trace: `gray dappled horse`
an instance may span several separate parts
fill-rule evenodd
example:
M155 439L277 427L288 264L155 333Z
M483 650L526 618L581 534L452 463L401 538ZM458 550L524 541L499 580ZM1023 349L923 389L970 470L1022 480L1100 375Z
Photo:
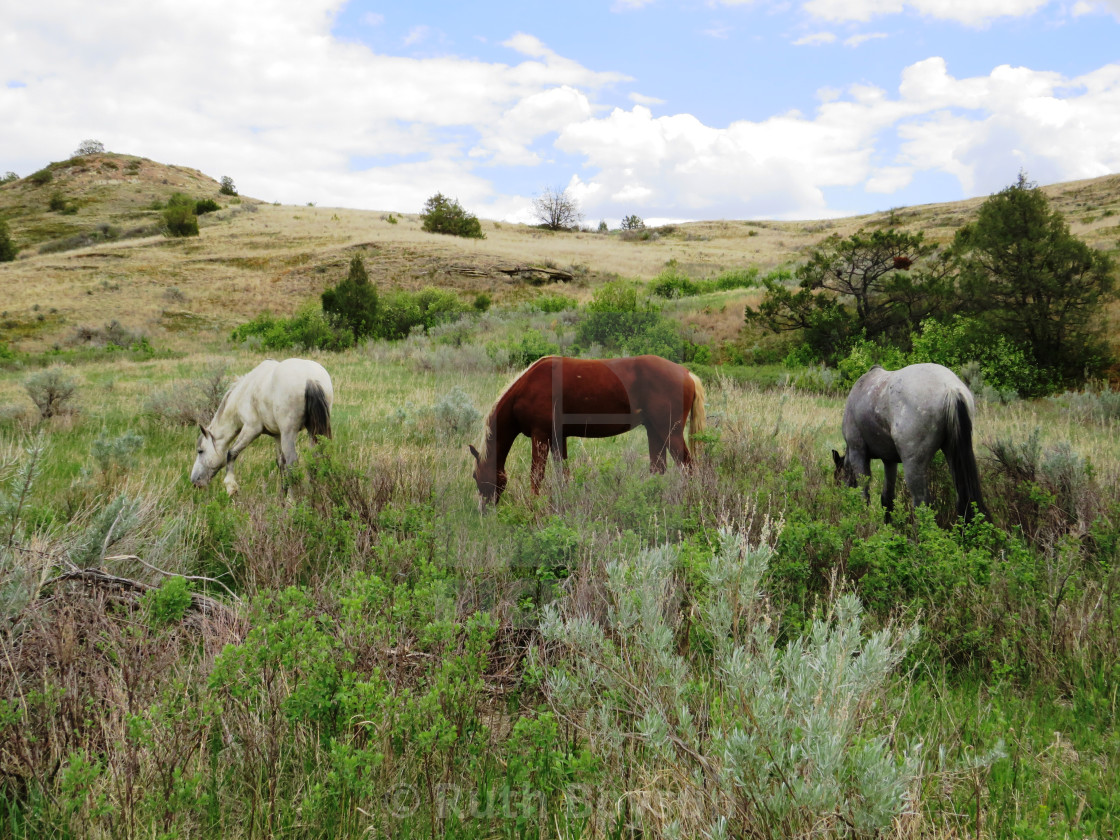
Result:
M944 452L956 487L958 515L970 521L975 509L984 510L977 466L972 444L973 395L951 370L936 364L915 364L893 372L876 365L859 379L853 387L845 405L842 428L847 450L844 456L833 450L837 480L854 487L862 481L865 500L869 498L870 460L879 458L884 464L885 479L881 499L888 522L893 508L898 463L903 464L906 482L916 505L929 503L928 474L930 464L938 449Z
M330 413L333 401L333 388L330 376L322 366L311 360L289 359L282 362L266 360L233 384L224 396L209 426L201 426L196 449L196 459L189 478L195 486L204 487L225 466L224 486L231 496L238 491L238 485L233 474L233 464L238 455L262 433L278 438L278 458L283 480L286 468L297 461L296 439L300 430L306 428L313 442L320 436L331 437Z

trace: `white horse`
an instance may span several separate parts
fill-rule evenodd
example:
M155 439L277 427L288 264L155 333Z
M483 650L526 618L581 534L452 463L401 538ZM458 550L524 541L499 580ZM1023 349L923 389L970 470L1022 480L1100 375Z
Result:
M236 381L225 394L209 426L200 426L196 459L189 478L196 487L204 487L225 466L224 486L231 496L239 489L233 473L233 462L249 444L263 433L277 438L279 466L283 477L287 467L297 461L296 439L300 430L306 428L314 444L319 436L331 437L330 413L333 400L333 386L328 372L316 362L302 359L289 359L282 362L267 360Z
M833 450L837 481L843 481L853 488L862 481L865 500L869 497L870 459L882 459L885 477L881 498L888 522L893 506L898 463L903 465L906 482L916 505L928 503L928 472L931 460L939 449L945 454L957 491L957 513L968 521L974 514L973 506L984 512L977 466L972 443L973 395L951 370L940 365L926 363L913 365L892 372L875 365L855 383L845 405L842 427L847 449L844 456Z

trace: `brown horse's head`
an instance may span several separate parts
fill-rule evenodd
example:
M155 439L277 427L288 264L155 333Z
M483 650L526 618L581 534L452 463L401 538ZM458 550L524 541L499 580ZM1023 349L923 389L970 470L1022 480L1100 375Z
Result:
M469 450L475 460L473 475L480 497L480 508L491 503L496 505L505 489L507 482L507 476L504 469L500 470L492 458L481 455L473 445L468 445Z
M835 484L843 484L849 487L854 487L858 486L857 477L846 454L842 456L836 450L832 450L832 454L835 466L834 477Z

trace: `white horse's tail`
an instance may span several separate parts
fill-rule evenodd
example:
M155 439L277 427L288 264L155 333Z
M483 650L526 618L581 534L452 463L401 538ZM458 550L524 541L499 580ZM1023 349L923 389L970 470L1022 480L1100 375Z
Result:
M308 380L305 389L305 401L304 424L313 441L321 436L331 438L332 434L330 416L331 408L321 384L313 380Z
M965 393L950 393L946 403L946 421L949 439L946 451L957 494L957 514L964 517L966 522L972 519L975 509L986 513L972 440L973 436L971 402Z

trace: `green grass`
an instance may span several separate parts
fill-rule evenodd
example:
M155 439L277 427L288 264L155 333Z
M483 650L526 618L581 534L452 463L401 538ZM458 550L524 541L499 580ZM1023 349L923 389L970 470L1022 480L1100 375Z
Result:
M150 412L153 395L207 379L220 364L231 375L251 370L261 354L216 342L186 355L136 358L121 352L63 356L78 383L77 411L36 425L22 383L30 368L0 370L0 415L0 607L19 620L4 650L15 668L0 669L0 738L9 781L0 783L0 821L10 837L102 836L128 821L144 834L352 836L371 829L392 836L553 836L559 824L580 836L622 836L628 820L649 836L668 836L667 825L638 797L622 812L615 805L625 790L686 796L692 757L647 753L633 742L619 764L543 677L540 662L524 658L547 606L603 620L609 563L669 545L676 559L664 582L672 650L689 665L684 701L707 722L719 719L727 699L706 676L717 643L700 621L713 596L708 579L721 525L739 529L755 544L769 520L774 553L756 609L760 630L793 641L845 586L867 597L866 633L911 614L930 629L875 709L891 724L891 750L920 743L922 770L911 815L896 824L897 837L1107 837L1118 832L1120 740L1116 726L1116 642L1108 628L1120 615L1106 538L1115 535L1118 445L1107 429L1081 422L1048 402L980 406L980 439L1023 438L1035 424L1092 456L1101 506L1091 540L1073 541L1042 528L1031 543L1004 519L996 530L958 534L900 508L899 525L884 526L879 508L832 484L828 449L838 445L842 399L783 388L779 366L705 372L711 426L699 471L650 475L643 433L570 444L570 474L563 481L552 467L540 498L528 492L529 445L521 439L510 454L510 487L498 510L479 514L466 444L479 440L481 420L466 432L440 426L431 409L459 387L482 417L515 371L495 368L482 342L527 328L552 329L555 313L490 315L485 328L317 355L335 380L334 440L314 454L303 440L292 494L283 499L271 439L255 441L235 464L242 493L229 500L218 481L199 491L188 480L197 428ZM111 573L158 585L166 572L200 576L189 588L227 604L234 619L167 621L183 605L182 587L145 600L79 586L28 598L82 549ZM42 465L20 503L22 451L43 435ZM1026 509L983 461L985 487L1004 494L996 513ZM581 790L605 794L588 812L568 808ZM936 513L944 524L952 503L942 474ZM962 663L957 632L969 633L974 657ZM635 649L629 665L652 669L658 660ZM857 557L865 578L842 581ZM121 442L130 434L144 439L134 455Z

